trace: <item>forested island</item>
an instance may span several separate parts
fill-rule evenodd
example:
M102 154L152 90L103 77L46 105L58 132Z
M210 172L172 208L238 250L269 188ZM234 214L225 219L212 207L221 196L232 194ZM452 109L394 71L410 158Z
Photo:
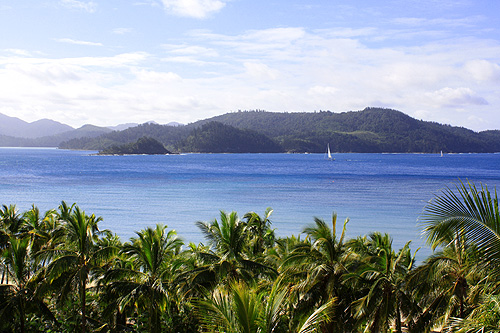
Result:
M146 137L142 137L135 142L118 146L119 145L113 145L102 150L97 154L102 155L135 155L139 154L154 155L159 155L172 154L164 146L164 145L155 139Z
M310 112L270 112L258 110L233 112L184 125L172 123L163 126L151 121L140 125L131 123L110 128L87 125L75 129L57 122L48 120L26 123L19 119L0 114L0 147L58 147L64 149L93 150L102 151L132 144L141 138L146 137L158 140L169 152L181 153L324 153L328 143L333 152L386 153L487 153L500 152L500 130L476 132L462 127L456 127L415 119L399 111L381 108L367 108L361 111L353 111L337 113L328 111Z
M80 207L62 202L59 208L42 213L36 206L20 213L14 205L3 205L0 210L0 331L5 332L360 332L497 332L500 326L499 286L500 278L500 210L497 195L486 187L460 183L454 189L446 189L429 203L420 217L420 224L428 242L437 251L420 263L415 262L415 250L410 248L410 240L402 249L393 249L390 235L377 232L348 239L344 236L349 220L339 225L334 213L330 222L315 218L313 223L304 227L302 234L279 238L272 227L272 208L261 214L249 212L239 218L236 212L222 212L217 220L196 223L207 243L185 244L175 231L159 225L138 231L136 236L125 242L110 231L100 229L101 218L83 211Z
M328 143L334 152L389 153L463 153L475 152L490 153L500 151L500 130L476 132L464 128L417 120L397 110L374 108L367 108L362 111L335 113L329 111L311 112L283 113L260 111L244 111L229 113L183 126L170 126L147 123L121 131L114 131L97 136L76 138L60 143L59 148L75 149L101 150L113 145L127 144L145 136L158 140L170 151L179 153L186 152L213 153L269 153L273 152L306 153L324 153Z

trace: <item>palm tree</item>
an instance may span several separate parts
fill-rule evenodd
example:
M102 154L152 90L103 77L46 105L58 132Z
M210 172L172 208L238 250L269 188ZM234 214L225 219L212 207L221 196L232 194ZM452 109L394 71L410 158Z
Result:
M304 333L317 331L323 323L328 322L331 318L331 312L335 302L334 299L315 310L302 320L297 327L289 330L286 326L287 318L285 314L289 293L289 289L283 284L281 279L277 279L273 285L270 291L266 290L259 291L243 282L232 282L228 289L219 287L202 299L198 299L194 301L197 309L196 313L202 324L202 328L209 332L255 333L292 332Z
M480 305L473 310L466 318L452 318L449 325L444 330L444 332L455 333L467 333L471 332L492 333L496 333L500 332L500 295L485 294L482 298Z
M454 312L450 311L450 315L458 316L454 325L468 322L464 318L471 308L470 294L474 296L469 287L475 285L478 279L475 281L470 278L479 274L479 278L487 276L477 287L489 288L488 283L497 283L500 279L500 210L496 190L491 194L486 185L481 184L480 188L469 182L465 184L461 181L455 187L455 191L449 188L444 189L440 195L433 198L425 208L421 221L424 227L423 233L427 236L427 241L433 248L442 247L444 253L453 253L455 260L456 281L451 289L453 297L459 305L458 309ZM486 290L481 293L486 295Z
M34 205L27 211L22 214L22 221L20 231L23 235L30 237L31 243L31 249L35 254L43 250L54 248L62 239L64 232L60 225L59 220L57 217L57 212L54 210L48 210L42 215L37 207Z
M356 271L348 276L356 279L367 286L367 293L353 303L354 314L356 318L367 322L365 331L374 332L388 332L390 324L394 321L396 332L402 333L402 307L411 305L412 301L405 287L407 275L412 269L415 261L414 257L416 253L412 256L409 247L409 241L397 254L392 248L392 240L389 235L376 232L369 235L369 239L363 237L351 242L350 247L360 255L360 261Z
M343 331L350 331L354 325L348 309L353 299L351 299L352 293L343 283L342 278L347 272L345 264L349 260L344 241L346 226L349 220L345 219L340 239L336 234L337 215L333 212L331 229L323 219L314 218L315 225L307 227L302 231L307 235L307 241L298 243L288 256L284 260L279 270L286 276L294 276L296 281L295 290L299 293L297 306L306 310L318 304L324 304L335 298L337 299L337 307L338 311L336 315L337 321L330 323L330 330Z
M88 286L93 277L93 273L100 268L116 249L112 247L98 247L96 243L99 237L103 232L99 230L98 224L103 218L97 217L93 214L89 216L77 206L72 207L70 210L66 210L67 206L63 201L60 217L64 219L62 226L65 232L66 242L61 244L53 250L46 250L57 254L48 267L47 277L50 284L60 290L60 301L65 300L70 293L74 290L78 292L81 321L80 325L82 333L87 331L87 292Z
M257 213L253 212L246 213L243 217L247 220L246 224L251 236L254 238L254 243L252 247L254 255L262 255L265 249L265 245L273 246L274 240L274 231L270 229L271 224L270 217L273 211L269 206L264 213L263 217L259 216ZM266 244L266 239L269 243L271 244Z
M422 264L409 274L408 287L414 292L415 298L419 300L420 311L413 317L414 321L411 325L413 331L421 331L432 326L431 323L447 323L451 317L464 318L475 305L478 294L482 294L484 290L481 282L485 277L477 265L479 254L474 246L456 248L458 244L463 244L463 242L451 242L448 246L428 257Z
M211 223L203 222L197 222L197 226L200 228L208 242L211 250L207 250L198 251L197 254L201 261L201 265L191 271L191 282L196 284L196 280L210 281L206 286L211 285L212 288L218 283L222 281L227 283L234 280L241 280L250 281L256 277L271 276L276 276L277 272L272 268L262 263L252 260L248 245L248 239L246 223L240 220L236 212L227 213L220 211L220 222L215 218Z
M22 221L22 217L19 213L18 208L14 205L10 205L8 206L4 204L0 210L0 216L1 230L5 233L10 235L18 233L21 226Z
M26 316L29 313L36 313L49 319L55 322L57 321L41 297L39 297L37 290L41 280L38 269L35 265L30 247L31 243L29 237L19 238L10 235L9 241L9 245L2 255L2 269L8 274L10 283L0 285L0 299L4 301L0 305L0 317L4 323L16 318L19 325L19 329L21 333L25 332Z
M147 228L137 233L138 238L132 238L130 243L125 243L121 252L131 258L133 265L112 269L106 273L105 281L112 281L106 290L112 295L116 295L120 311L124 310L127 306L134 305L147 312L150 332L161 332L161 313L167 310L171 286L169 284L173 279L172 274L176 267L172 259L179 253L183 243L181 239L177 238L174 230L166 231L167 226L157 225L155 229Z
M425 208L421 220L424 227L423 233L427 236L427 242L434 249L439 246L449 246L452 242L463 242L456 247L475 245L481 254L480 261L487 266L491 273L500 278L500 212L499 203L496 191L491 194L486 185L481 185L480 191L474 184L460 182L456 187L456 193L447 187L440 196L436 196Z

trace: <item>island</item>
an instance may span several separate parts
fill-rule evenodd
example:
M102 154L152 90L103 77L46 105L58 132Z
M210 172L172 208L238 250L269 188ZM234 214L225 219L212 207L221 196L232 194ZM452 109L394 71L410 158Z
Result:
M155 139L148 137L143 137L134 142L122 145L113 145L100 151L99 151L98 155L160 155L171 154L171 152L166 149L163 144Z

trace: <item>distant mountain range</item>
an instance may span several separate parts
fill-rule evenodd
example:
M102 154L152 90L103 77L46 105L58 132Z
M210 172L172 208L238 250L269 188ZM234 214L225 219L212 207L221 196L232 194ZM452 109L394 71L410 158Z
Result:
M333 152L391 152L396 153L419 152L435 153L500 152L500 130L477 132L464 128L418 120L396 110L377 108L367 108L361 111L353 111L338 113L326 111L315 112L283 113L260 111L244 111L229 113L181 126L177 123L162 125L152 122L141 124L125 124L113 129L88 125L53 135L36 138L16 138L7 135L0 128L0 146L57 146L61 148L74 149L102 150L114 145L118 146L134 142L143 137L149 137L159 141L171 152L227 152L232 153L255 152L307 152L324 153L328 142ZM45 127L49 124L62 129L63 124L46 120Z
M42 119L30 123L15 117L11 117L0 113L0 146L7 147L58 147L62 142L77 138L92 138L115 131L121 131L129 128L138 126L138 123L129 123L106 127L101 127L88 124L76 129L68 125L49 119ZM167 124L171 126L179 126L183 124L175 122ZM155 121L151 121L147 123L157 124Z
M47 119L43 119L30 123L24 121L15 117L11 117L1 114L0 115L0 133L1 135L25 138L35 138L63 133L68 131L75 130L71 126L60 123L59 122Z

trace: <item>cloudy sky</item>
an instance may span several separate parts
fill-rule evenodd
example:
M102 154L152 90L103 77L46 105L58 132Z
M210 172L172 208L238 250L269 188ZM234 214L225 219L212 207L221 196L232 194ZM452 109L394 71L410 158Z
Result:
M467 127L475 130L500 129L500 1L492 0L136 0L0 0L0 113L30 121L49 118L77 127L87 123L104 126L130 122L140 123L152 120L162 123L174 121L186 123L232 111L256 109L287 112L325 110L340 112L378 106L400 110L415 118Z

